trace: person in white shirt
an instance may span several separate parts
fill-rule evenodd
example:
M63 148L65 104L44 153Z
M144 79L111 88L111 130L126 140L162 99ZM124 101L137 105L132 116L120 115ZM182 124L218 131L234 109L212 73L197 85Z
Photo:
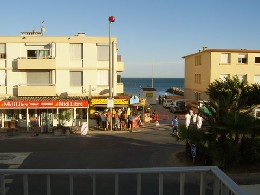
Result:
M202 126L203 119L200 113L197 118L197 129L200 129Z
M191 116L189 112L185 115L185 122L186 128L189 128L191 120Z

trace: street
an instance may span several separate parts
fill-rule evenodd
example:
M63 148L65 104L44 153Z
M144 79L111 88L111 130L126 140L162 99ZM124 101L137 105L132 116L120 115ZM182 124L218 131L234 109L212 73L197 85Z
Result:
M39 169L96 169L119 168L133 168L156 167L160 167L181 166L182 164L176 159L175 154L184 150L184 144L175 140L170 134L171 132L170 121L163 121L158 127L154 124L149 124L143 128L136 130L131 133L126 131L118 132L110 131L106 132L102 131L92 131L86 136L75 135L58 137L51 136L47 137L43 135L35 137L30 136L22 138L18 137L9 139L2 139L0 143L0 168ZM29 182L30 194L46 194L44 187L44 180L39 176L31 176ZM68 179L57 175L57 177L52 177L52 183L56 186L53 194L64 194L68 193ZM22 179L17 176L11 176L6 182L7 184L8 194L17 194L19 187L22 188ZM133 194L133 188L129 186L132 182L134 187L137 179L132 176L128 176L121 180L123 188L120 194ZM97 189L100 194L112 194L113 182L113 178L111 185L104 180L107 176L98 177L98 184L103 187ZM157 179L152 177L148 177L143 186L150 186L144 191L150 194L157 194L157 187L153 183L158 183ZM91 178L80 175L75 182L77 194L81 194L85 189L80 185L91 185L83 182ZM169 194L172 192L172 185L168 190ZM39 191L40 188L44 189ZM164 179L168 183L166 178Z

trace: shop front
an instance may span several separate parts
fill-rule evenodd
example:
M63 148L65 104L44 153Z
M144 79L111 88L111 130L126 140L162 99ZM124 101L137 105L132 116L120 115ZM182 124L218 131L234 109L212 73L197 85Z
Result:
M80 126L84 122L88 122L88 100L59 100L61 99L51 100L38 98L33 98L26 100L4 100L0 101L0 127L5 128L15 128L17 127L29 129L32 124L36 124L40 127L42 132L47 132L50 127L56 126L59 124L66 126Z
M105 111L107 110L107 106L108 102L107 98L92 98L90 102L90 108L89 106L90 112L90 118L94 118L95 117L95 113L98 112L100 113ZM114 109L116 110L120 108L123 110L127 110L129 103L129 97L117 97L115 98L114 99Z

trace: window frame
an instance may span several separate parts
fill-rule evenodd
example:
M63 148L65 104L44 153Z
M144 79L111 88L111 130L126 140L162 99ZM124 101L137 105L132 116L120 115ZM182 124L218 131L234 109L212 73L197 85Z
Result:
M238 59L237 57L238 61L237 60L238 64L247 64L248 62L248 54L240 53L242 54L238 54ZM246 57L241 57L241 56L245 56Z
M83 85L83 71L70 71L70 87L82 87ZM73 75L74 74L76 75Z
M231 62L231 53L221 53L220 56L220 64L230 64ZM224 59L223 56L223 55L227 55L228 56L227 61L228 62L221 61ZM226 58L225 57L225 59L226 59Z

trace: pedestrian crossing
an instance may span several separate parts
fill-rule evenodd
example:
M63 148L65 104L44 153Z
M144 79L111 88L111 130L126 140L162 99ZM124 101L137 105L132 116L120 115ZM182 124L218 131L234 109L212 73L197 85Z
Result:
M31 153L29 152L23 152L21 153L0 153L0 168L3 169L17 169L21 166L24 161ZM5 175L4 180L4 186L5 186L4 190L6 194L7 194L10 188L10 187L14 180L12 177L12 175L8 174L10 175ZM2 192L2 187L1 189L2 184L1 186L0 184L0 192Z

